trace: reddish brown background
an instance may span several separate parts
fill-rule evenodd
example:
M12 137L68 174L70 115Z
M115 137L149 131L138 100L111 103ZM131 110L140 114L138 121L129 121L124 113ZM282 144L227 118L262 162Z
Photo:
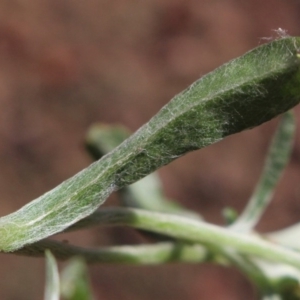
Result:
M90 160L83 147L84 136L89 125L96 121L125 124L134 131L152 116L175 94L202 75L263 42L261 38L275 36L273 29L284 28L292 35L300 35L300 1L258 0L239 1L229 0L145 0L141 1L109 0L1 0L0 6L0 175L1 215L6 215L55 186L89 164ZM182 158L160 171L167 195L204 215L211 222L222 223L221 210L226 206L232 206L239 210L244 206L259 175L267 146L276 124L276 120L259 128L231 137L220 143ZM212 299L216 300L257 299L251 286L237 271L204 265L171 265L159 267L105 266L92 266L90 273L96 298L105 300L166 299ZM0 299L42 299L44 284L44 260L0 254ZM300 219L300 165L300 137L298 133L291 163L279 187L274 200L259 228L265 231L288 225ZM94 229L94 231L70 235L71 242L92 246L136 242L137 236L132 231Z

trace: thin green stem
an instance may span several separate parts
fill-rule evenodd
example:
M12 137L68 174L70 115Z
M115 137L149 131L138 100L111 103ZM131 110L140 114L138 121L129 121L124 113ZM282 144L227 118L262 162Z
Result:
M252 255L269 260L285 263L300 268L300 254L263 240L258 237L238 233L218 226L179 216L171 216L173 215L145 211L137 209L113 208L108 208L97 212L69 228L69 230L73 230L98 225L125 225L166 235L188 242L197 243L208 245L227 247L234 249L239 253Z
M229 227L232 229L241 232L251 231L258 223L269 204L271 200L276 186L281 177L284 170L289 161L290 155L292 150L294 137L296 128L294 117L292 112L288 112L283 115L277 131L272 141L262 174L253 194L244 210L235 222Z
M65 260L75 256L82 256L87 263L107 263L130 264L135 264L139 265L144 264L158 264L174 262L197 263L211 261L217 262L219 258L209 253L202 246L193 244L165 242L152 245L119 246L108 247L104 247L96 249L87 249L60 242L49 240L43 240L18 250L12 254L22 255L36 257L43 257L44 255L45 249L49 249L56 258L60 260Z

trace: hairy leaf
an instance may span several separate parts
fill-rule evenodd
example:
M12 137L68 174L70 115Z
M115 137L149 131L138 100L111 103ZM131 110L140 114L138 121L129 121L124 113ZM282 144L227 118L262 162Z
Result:
M204 147L216 142L229 135L257 126L286 111L296 105L300 99L300 60L298 52L300 47L300 38L286 37L261 46L230 62L201 78L181 93L176 96L155 116L151 120L117 148L89 167L44 195L26 205L18 211L0 219L0 251L12 251L61 231L95 211L113 191L137 181L158 168L169 163L173 160L190 151Z
M46 284L45 295L44 299L47 300L59 300L60 296L60 289L59 278L58 267L54 257L49 250L46 250L45 254L46 258Z
M62 272L61 277L61 292L63 299L68 300L91 300L95 298L92 295L91 289L88 276L87 269L85 262L79 257L74 257L68 264Z
M175 200L168 199L164 196L159 176L157 172L154 172L135 183L120 190L121 201L124 206L133 207L156 211L183 215L198 219L201 219L199 215L186 209L174 201ZM87 148L92 156L97 160L121 144L124 140L130 136L129 130L122 126L114 125L116 126L111 125L111 126L98 123L99 124L92 125L87 134L86 143Z

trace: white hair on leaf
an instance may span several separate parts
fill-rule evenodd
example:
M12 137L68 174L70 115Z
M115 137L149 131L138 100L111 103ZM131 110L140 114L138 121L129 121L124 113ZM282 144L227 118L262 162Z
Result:
M279 27L276 31L275 29L274 31L278 36L278 38L284 38L289 37L288 33L287 33L288 31Z

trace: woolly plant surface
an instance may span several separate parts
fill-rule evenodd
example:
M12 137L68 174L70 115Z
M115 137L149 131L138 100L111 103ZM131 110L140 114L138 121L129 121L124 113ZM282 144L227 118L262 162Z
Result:
M71 225L88 216L96 210L107 198L111 193L140 179L162 166L167 164L188 152L202 148L219 141L227 136L259 125L288 110L297 104L300 99L300 38L294 37L283 37L256 48L242 56L227 63L201 78L175 97L156 114L152 119L118 147L90 166L45 194L15 212L0 219L0 251L12 251L62 231Z

